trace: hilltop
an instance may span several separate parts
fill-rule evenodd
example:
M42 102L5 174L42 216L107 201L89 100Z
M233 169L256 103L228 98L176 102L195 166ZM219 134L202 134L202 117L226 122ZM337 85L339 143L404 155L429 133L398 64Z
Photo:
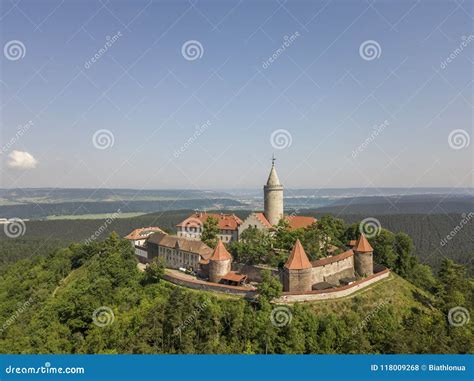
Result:
M472 326L450 327L446 318L443 298L418 288L396 275L353 296L333 301L298 304L291 306L276 306L263 299L248 301L205 292L191 291L163 281L156 282L145 273L139 272L130 243L113 236L104 242L85 245L73 245L41 257L19 261L2 271L0 281L0 317L6 324L0 333L0 352L5 353L406 353L459 353L472 352ZM465 291L465 304L472 303L461 273L455 273L458 284L456 291L445 288L454 286L452 281L440 279L440 285L447 293Z

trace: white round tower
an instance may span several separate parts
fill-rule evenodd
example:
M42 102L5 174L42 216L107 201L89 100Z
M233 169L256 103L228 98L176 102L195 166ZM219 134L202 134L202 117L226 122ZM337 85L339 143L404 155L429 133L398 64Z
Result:
M271 225L276 225L283 217L283 186L280 182L275 168L275 157L272 160L272 167L268 178L267 183L264 187L264 214L266 218Z

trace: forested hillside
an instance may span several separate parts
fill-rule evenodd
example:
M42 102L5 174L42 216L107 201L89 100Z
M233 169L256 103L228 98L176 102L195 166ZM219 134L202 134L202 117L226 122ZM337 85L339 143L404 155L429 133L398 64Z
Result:
M96 239L101 240L113 231L117 232L120 236L124 236L137 227L141 227L157 225L171 233L175 232L175 225L186 218L193 211L189 210L169 211L150 214L132 218L112 219L110 223L105 220L71 220L49 221L26 221L26 235L14 240L9 239L0 230L0 252L1 264L19 257L25 258L42 250L43 245L49 246L51 240L62 241L64 246L72 242L80 242L86 240L99 229L103 229L104 233ZM472 272L474 268L474 219L472 219L458 231L453 239L442 246L441 241L457 227L463 218L462 214L408 215L354 215L347 214L337 216L347 223L357 223L367 217L373 217L379 220L382 227L395 232L406 232L414 241L414 253L421 261L438 269L443 258L449 258L459 263L467 265ZM300 211L300 214L311 215L320 218L325 214L312 210ZM239 217L244 218L248 215L249 211L234 211ZM15 254L11 253L10 246L21 245L22 250L15 250Z
M105 241L82 245L78 244L27 260L22 260L2 269L0 273L0 321L4 322L0 334L0 353L281 353L473 353L473 323L450 325L448 316L453 307L462 306L471 312L473 307L472 280L467 277L464 268L449 261L443 263L434 287L431 291L421 290L394 274L391 278L351 297L338 300L289 306L275 306L270 303L266 292L253 302L217 294L193 291L172 285L160 279L159 274L139 273L131 245L114 234ZM275 311L285 314L285 324L274 324Z

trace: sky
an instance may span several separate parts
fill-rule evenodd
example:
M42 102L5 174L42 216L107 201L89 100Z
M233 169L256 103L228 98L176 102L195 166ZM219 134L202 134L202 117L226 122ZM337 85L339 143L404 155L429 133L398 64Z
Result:
M20 187L241 189L261 187L266 180L274 154L281 183L290 188L387 187L474 187L473 96L473 3L469 1L334 1L157 1L1 0L0 19L0 122L0 188Z

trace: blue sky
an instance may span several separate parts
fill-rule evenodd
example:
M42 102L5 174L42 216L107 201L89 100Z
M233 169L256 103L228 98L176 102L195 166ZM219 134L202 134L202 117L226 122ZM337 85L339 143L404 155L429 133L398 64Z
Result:
M280 177L285 186L294 188L473 186L473 45L473 9L471 1L147 1L1 1L1 10L1 168L0 187L121 187L144 188L260 188L267 176L274 152Z

